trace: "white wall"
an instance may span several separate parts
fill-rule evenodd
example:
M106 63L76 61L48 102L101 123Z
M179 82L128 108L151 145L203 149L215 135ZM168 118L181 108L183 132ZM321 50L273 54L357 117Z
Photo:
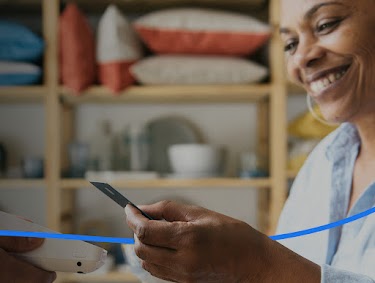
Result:
M96 123L102 119L110 120L115 131L121 131L128 123L137 122L142 122L168 114L178 114L194 122L203 132L208 142L227 146L231 153L230 165L235 166L237 153L255 148L256 136L256 114L254 105L238 104L198 105L200 104L172 105L86 105L77 107L77 139L84 141L90 138L95 130ZM130 199L139 204L152 202L164 199L176 199L203 206L240 219L256 227L257 194L255 189L204 189L197 188L182 190L151 189L139 190L127 190L123 191ZM17 164L23 155L42 155L44 148L44 122L43 107L36 105L0 105L0 141L5 143L9 152L11 164ZM88 189L78 190L76 220L78 224L88 220L101 219L110 224L112 236L129 236L131 232L124 226L123 211L96 191ZM0 207L11 212L25 215L41 224L45 223L44 211L45 207L43 189L0 189ZM292 117L306 109L304 97L294 97L289 100L288 118Z

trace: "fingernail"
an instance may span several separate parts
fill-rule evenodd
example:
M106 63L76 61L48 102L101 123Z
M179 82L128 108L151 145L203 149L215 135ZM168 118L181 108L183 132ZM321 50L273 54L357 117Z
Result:
M129 209L129 205L126 205L125 210L124 208L126 216L128 216Z

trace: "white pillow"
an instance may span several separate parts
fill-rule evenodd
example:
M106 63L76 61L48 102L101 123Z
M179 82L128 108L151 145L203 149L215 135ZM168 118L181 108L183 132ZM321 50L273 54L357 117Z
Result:
M106 10L99 22L97 40L97 55L96 53L99 74L98 75L100 82L110 88L113 92L117 93L133 83L134 79L129 72L129 67L135 62L142 57L143 52L140 40L130 24L115 5L110 5Z
M98 24L97 41L97 62L102 63L106 63L116 61L129 61L136 60L142 57L142 49L140 41L137 35L128 21L118 8L114 5L110 5L103 14Z
M132 66L130 70L136 80L143 84L150 85L156 85L165 84L174 85L178 84L183 85L216 84L245 84L257 82L265 78L268 72L266 67L260 65L245 59L232 57L208 56L171 55L170 55L161 55L143 59Z

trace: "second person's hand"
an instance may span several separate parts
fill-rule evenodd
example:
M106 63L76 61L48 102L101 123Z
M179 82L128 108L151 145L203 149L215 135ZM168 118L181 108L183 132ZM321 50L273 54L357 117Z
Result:
M49 283L53 282L56 278L56 274L53 272L48 272L38 268L28 263L18 259L9 253L18 253L27 252L37 248L44 242L40 239L29 238L9 237L0 237L0 282L35 283Z

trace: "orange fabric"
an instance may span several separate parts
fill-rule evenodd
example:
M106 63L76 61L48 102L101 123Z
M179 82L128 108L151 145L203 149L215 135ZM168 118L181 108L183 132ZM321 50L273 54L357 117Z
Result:
M135 80L134 79L129 70L130 66L136 62L134 60L129 62L118 62L104 63L99 65L99 79L101 83L105 85L115 93L119 92L125 88L133 84Z
M163 54L193 54L242 56L251 54L264 44L268 39L270 35L267 33L252 33L254 34L235 32L197 31L167 30L144 27L137 24L135 27L137 31L148 46L152 50L156 53Z
M62 83L77 94L79 93L89 86L95 83L96 77L95 48L95 42L93 33L89 24L84 15L79 10L75 4L68 4L60 17L59 33L60 39L60 44L59 48L60 56L60 76Z

